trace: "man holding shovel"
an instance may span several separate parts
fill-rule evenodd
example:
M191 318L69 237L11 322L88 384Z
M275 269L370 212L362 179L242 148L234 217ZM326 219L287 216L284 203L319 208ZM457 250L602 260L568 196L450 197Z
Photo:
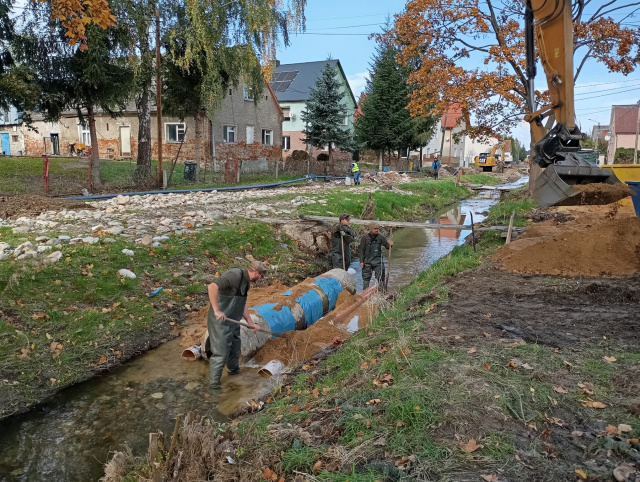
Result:
M386 237L379 233L379 226L376 222L369 225L369 232L361 237L359 250L360 258L360 265L362 269L363 285L363 289L368 288L374 271L380 292L385 292L385 271L384 262L382 256L382 245L388 249L393 245L393 241L387 241Z
M241 352L240 325L226 320L228 318L234 320L245 319L254 331L258 331L259 327L252 320L246 304L248 292L250 288L250 282L260 280L267 272L268 268L266 264L254 260L246 270L236 268L225 271L221 276L215 279L208 287L208 294L211 305L208 315L208 331L211 349L209 380L210 388L216 389L220 388L220 381L223 369L226 364L229 376L239 374L239 359Z
M334 227L332 235L331 248L331 260L332 268L336 268L348 270L351 262L351 249L350 244L354 239L354 234L350 225L350 215L345 213L339 216L339 224Z

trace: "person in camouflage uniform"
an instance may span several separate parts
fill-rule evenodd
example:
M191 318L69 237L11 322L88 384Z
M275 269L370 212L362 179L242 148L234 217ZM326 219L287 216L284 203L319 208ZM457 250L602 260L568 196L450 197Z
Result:
M385 271L384 262L382 256L382 245L388 249L393 245L393 241L387 241L386 237L379 233L379 227L377 223L373 223L369 225L369 233L362 236L359 247L360 265L362 269L363 289L368 288L374 271L380 291L384 291L385 277Z
M331 246L331 262L332 268L348 269L351 263L351 250L350 243L354 241L355 237L351 227L350 226L350 214L341 214L339 218L339 224L333 227ZM343 245L344 247L344 265L343 262Z

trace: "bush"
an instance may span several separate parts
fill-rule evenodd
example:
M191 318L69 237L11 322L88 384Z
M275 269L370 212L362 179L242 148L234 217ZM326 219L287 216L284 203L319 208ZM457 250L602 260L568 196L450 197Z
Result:
M305 161L309 159L309 154L307 151L303 150L294 150L290 156L291 160L296 161Z
M614 159L614 164L626 164L633 163L635 149L631 148L617 148L615 152Z
M329 155L326 153L322 153L318 155L317 158L318 161L328 161L329 159Z

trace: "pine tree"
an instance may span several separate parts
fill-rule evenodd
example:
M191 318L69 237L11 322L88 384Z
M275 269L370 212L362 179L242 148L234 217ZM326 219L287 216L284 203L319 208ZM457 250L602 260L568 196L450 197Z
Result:
M353 149L352 135L344 124L344 120L347 115L347 110L345 104L345 92L340 90L337 71L327 62L322 74L317 80L315 88L311 90L309 99L306 104L306 108L302 113L302 120L306 124L304 141L319 149L328 146L329 154L329 171L334 173L333 150L337 148L348 151Z

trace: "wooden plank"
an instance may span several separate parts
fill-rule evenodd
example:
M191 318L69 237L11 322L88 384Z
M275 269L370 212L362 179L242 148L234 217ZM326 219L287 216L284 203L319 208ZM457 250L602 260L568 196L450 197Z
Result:
M437 230L445 229L464 230L471 230L471 225L447 224L425 223L396 221L366 220L351 218L351 222L355 224L367 225L373 222L375 222L381 226L389 227L430 229ZM318 221L332 223L337 223L338 219L334 217L322 216L302 215L298 221ZM475 229L478 231L506 231L509 226L491 226L487 227L479 227ZM290 219L262 218L261 220L265 222L282 223L289 223L297 221Z

